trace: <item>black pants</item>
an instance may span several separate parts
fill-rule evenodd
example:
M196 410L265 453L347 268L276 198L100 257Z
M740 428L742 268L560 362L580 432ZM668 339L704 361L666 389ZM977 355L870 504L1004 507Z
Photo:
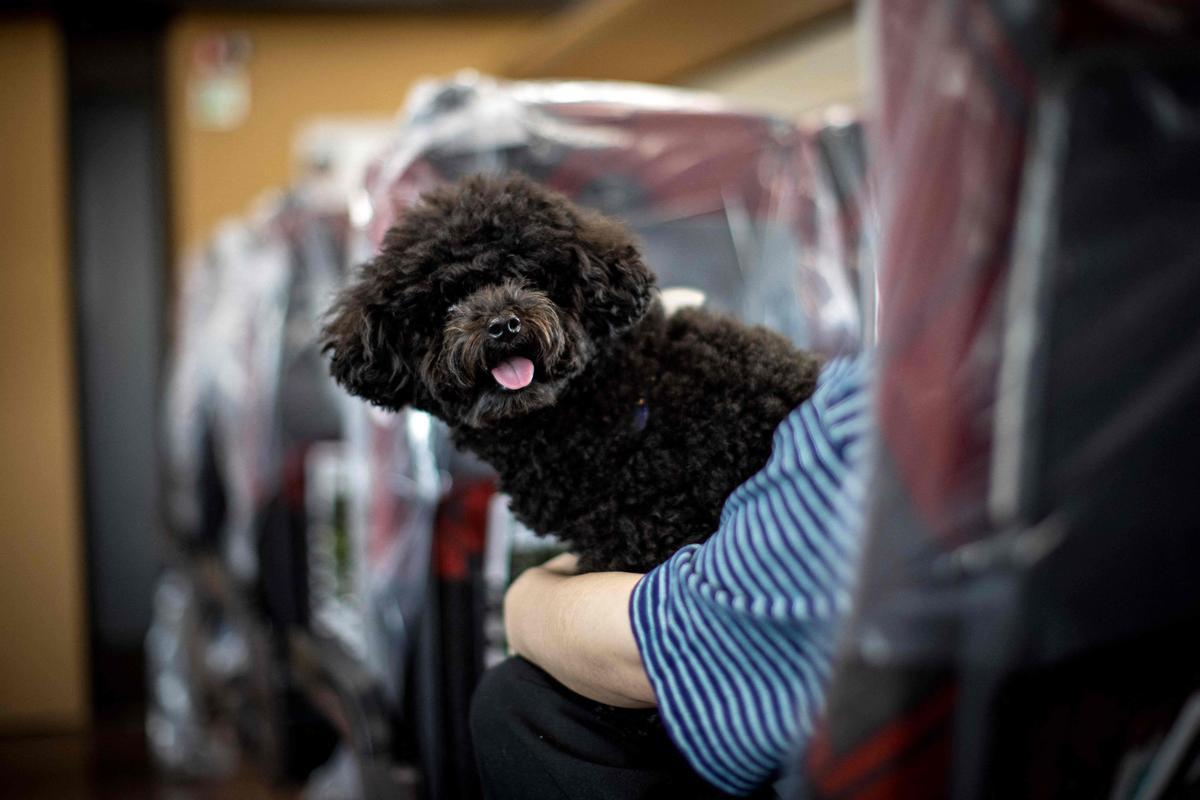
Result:
M696 776L670 741L654 712L612 708L587 699L567 689L542 670L520 657L511 658L486 673L472 700L471 729L486 798L504 800L661 798L719 798L728 797Z

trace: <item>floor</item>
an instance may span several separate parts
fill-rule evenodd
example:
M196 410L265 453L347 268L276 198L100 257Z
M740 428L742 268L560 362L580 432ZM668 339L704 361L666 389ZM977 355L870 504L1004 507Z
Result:
M297 786L289 789L271 786L248 765L231 778L214 782L175 782L156 774L146 749L140 719L132 717L118 722L108 722L90 734L0 736L0 797L27 800L216 800L299 800L301 792Z

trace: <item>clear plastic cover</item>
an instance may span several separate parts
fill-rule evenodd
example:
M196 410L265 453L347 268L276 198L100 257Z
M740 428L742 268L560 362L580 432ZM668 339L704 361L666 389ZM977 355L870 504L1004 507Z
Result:
M434 519L443 484L434 455L436 428L430 416L413 410L391 415L356 401L348 405L349 464L353 482L349 510L350 541L361 622L357 630L346 628L338 634L351 645L386 690L389 700L398 702L404 683L406 665L429 582Z
M862 185L835 185L834 180L853 180L847 161L862 160L856 136L832 137L819 144L816 132L778 118L741 111L708 94L632 84L569 82L503 82L468 73L449 80L424 83L411 96L400 133L370 171L368 182L373 213L366 231L375 246L409 206L431 187L477 172L522 172L580 203L620 218L636 232L663 288L680 287L701 291L706 305L779 330L804 347L832 354L857 348L872 325L862 309L860 287L873 285L873 274L859 276L860 259L845 253L846 246L857 251ZM833 127L854 127L849 120Z
M380 676L394 689L396 674L388 670L396 645L390 640L371 649L364 642L372 626L396 625L388 582L398 556L383 547L383 566L361 559L354 535L368 536L367 527L352 528L348 508L356 489L342 433L350 402L335 386L316 342L321 317L343 279L351 230L345 178L323 157L321 172L285 193L269 196L244 218L224 223L191 261L179 307L165 413L168 528L175 542L167 551L175 569L161 578L160 595L184 579L209 611L193 627L177 630L181 647L205 651L187 674L199 682L227 683L229 643L244 640L242 628L216 628L213 621L229 614L257 637L258 647L243 651L240 679L284 698L270 716L227 703L221 718L257 713L270 757L279 760L267 768L307 771L302 764L320 751L323 728L310 722L311 710L300 700L288 644L292 634L316 631L335 640L364 662L375 658ZM156 706L147 723L166 749L186 734L185 722L217 730L213 719L178 720ZM428 473L433 446L403 432L400 438L414 448L408 462L392 456L379 468L389 482L417 460ZM155 650L150 659L153 687L177 685L180 664L157 658ZM412 538L427 551L433 500L418 501ZM147 642L148 651L166 639L168 620ZM163 760L187 769L188 752L176 758L164 749ZM423 576L429 571L417 548L413 570ZM362 166L361 147L353 147L350 155ZM394 518L391 522L402 532L409 520ZM350 575L337 571L347 564L354 566Z
M259 573L255 526L258 511L278 482L279 451L277 446L276 391L279 380L287 289L291 256L286 240L249 226L232 225L222 230L214 244L227 293L216 311L212 341L215 390L214 416L221 467L227 493L227 516L222 540L226 562L234 575L249 582Z
M203 630L201 610L194 587L182 572L168 571L159 580L153 599L151 624L146 637L146 669L148 685L146 728L148 747L157 765L169 773L190 777L214 778L229 775L239 762L236 746L227 733L213 723L207 688L208 680L202 670L214 646Z
M203 524L200 491L202 454L204 445L204 410L211 388L207 383L212 374L204 360L210 352L204 347L214 303L218 294L216 269L202 250L185 259L183 287L178 301L170 367L168 371L164 414L163 459L166 470L164 482L164 505L167 522L174 535L188 539L197 537Z
M810 750L810 780L818 797L1110 797L1123 758L1159 742L1200 676L1198 657L1180 658L1181 638L1200 618L1194 535L1200 515L1191 463L1200 441L1195 409L1200 398L1200 234L1200 63L1195 45L1197 10L1180 3L1086 3L878 0L871 7L876 96L871 141L880 216L880 318L876 396L879 425L866 547L856 606L834 679L825 728Z

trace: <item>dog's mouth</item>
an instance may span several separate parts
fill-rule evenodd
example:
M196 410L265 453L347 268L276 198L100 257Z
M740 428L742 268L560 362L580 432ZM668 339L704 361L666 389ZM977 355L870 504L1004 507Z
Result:
M532 360L527 357L519 355L515 355L505 359L489 369L495 381L504 389L510 391L518 391L527 387L534 381L535 366Z
M540 350L529 343L517 343L516 349L498 348L486 358L479 371L475 373L479 382L476 386L474 399L460 417L467 427L478 428L516 418L553 404L562 386L562 379L553 375L543 359Z

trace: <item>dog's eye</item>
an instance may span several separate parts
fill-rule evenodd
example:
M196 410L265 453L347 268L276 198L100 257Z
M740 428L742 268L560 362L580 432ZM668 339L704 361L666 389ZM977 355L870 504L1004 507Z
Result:
M452 314L456 312L458 308L458 304L453 304L448 306L446 310L446 314L448 315Z

